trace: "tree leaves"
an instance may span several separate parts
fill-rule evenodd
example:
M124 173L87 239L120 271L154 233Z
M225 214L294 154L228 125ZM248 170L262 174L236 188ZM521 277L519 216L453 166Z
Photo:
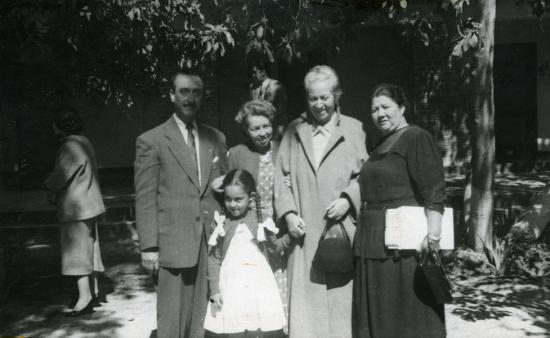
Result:
M59 84L59 88L67 88L88 93L90 97L104 103L112 102L123 105L134 104L137 99L145 99L149 95L156 95L165 88L157 79L167 78L174 68L190 68L201 67L206 69L226 54L228 49L234 47L236 42L230 29L222 23L205 20L200 0L99 0L95 1L51 0L9 0L13 4L2 8L10 8L9 14L5 11L0 12L0 25L6 31L13 32L14 39L6 40L5 50L10 50L13 55L10 60L26 63L57 61L47 65L66 84ZM42 90L47 91L52 90L44 84ZM22 41L15 37L26 37ZM3 66L12 67L9 62ZM5 81L24 81L11 79Z

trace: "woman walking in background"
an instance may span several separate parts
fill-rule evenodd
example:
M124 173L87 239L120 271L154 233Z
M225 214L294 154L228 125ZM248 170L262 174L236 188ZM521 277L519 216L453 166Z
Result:
M93 147L89 140L80 134L82 130L82 121L76 110L71 107L64 107L56 110L53 125L54 131L61 139L61 145L58 151L54 169L44 183L45 187L54 193L58 219L60 223L61 245L62 274L73 278L78 289L78 298L70 312L65 313L69 317L74 317L92 313L94 305L99 305L98 279L95 273L104 271L100 253L97 226L97 217L105 211L98 180L96 159Z

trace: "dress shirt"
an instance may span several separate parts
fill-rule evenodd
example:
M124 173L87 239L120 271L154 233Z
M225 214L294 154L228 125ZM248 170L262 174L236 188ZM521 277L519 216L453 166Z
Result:
M334 112L330 120L324 125L313 125L312 141L315 161L316 167L318 168L329 140L334 130L336 124L337 116L338 112Z
M269 78L266 78L262 83L261 85L257 87L252 90L252 99L264 99L265 96L269 85Z
M196 149L197 167L197 171L199 182L199 184L202 184L201 181L200 153L199 148L200 147L199 140L198 130L197 126L196 121L192 121L194 129L193 127L194 132L192 133L195 141ZM189 135L188 136L189 132L187 128L185 123L174 113L173 115L177 125L186 143L189 145L188 139Z

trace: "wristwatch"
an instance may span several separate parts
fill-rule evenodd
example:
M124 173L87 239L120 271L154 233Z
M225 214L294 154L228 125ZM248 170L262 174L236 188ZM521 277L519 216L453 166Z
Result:
M429 242L439 242L441 238L439 237L437 237L433 235L428 234L427 236L426 236Z

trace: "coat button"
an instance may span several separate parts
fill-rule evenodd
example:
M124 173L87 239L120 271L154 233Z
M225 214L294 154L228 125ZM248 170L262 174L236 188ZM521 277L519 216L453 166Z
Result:
M200 216L197 216L196 218L196 222L199 222L201 220Z

